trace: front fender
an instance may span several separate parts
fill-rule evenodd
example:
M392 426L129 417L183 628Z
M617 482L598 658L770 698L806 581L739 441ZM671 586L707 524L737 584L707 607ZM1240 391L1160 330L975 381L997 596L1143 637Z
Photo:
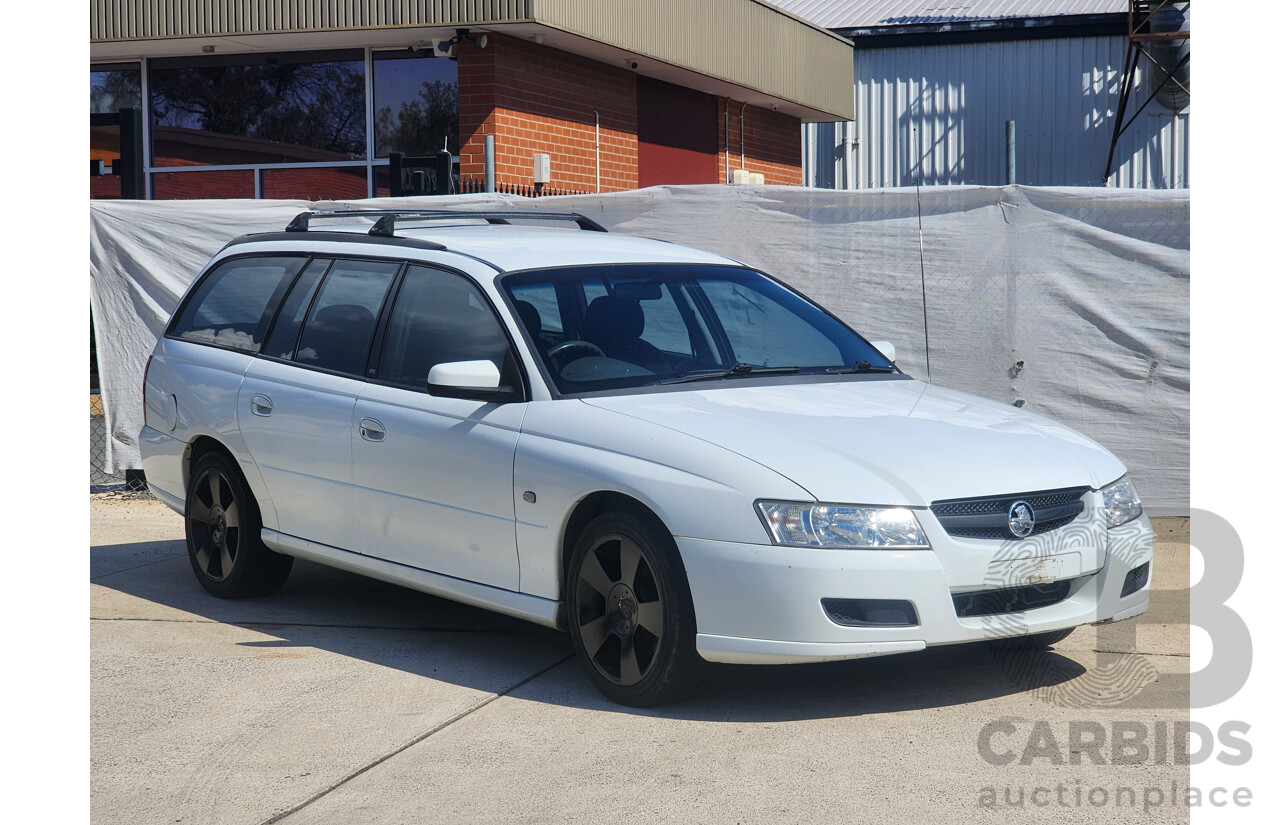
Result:
M811 499L810 493L776 472L738 454L672 430L568 399L531 404L518 441L514 466L516 533L520 562L520 592L551 599L560 599L561 550L571 515L580 502L593 493L607 491L629 496L652 510L674 536L767 545L770 541L752 506L756 498Z

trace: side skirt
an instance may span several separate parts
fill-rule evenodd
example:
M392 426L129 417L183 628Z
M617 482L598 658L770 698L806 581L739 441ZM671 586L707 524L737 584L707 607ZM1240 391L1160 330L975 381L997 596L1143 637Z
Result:
M475 583L309 541L268 529L262 529L262 540L268 547L277 552L467 604L490 610L552 628L562 629L558 621L562 606L560 602Z

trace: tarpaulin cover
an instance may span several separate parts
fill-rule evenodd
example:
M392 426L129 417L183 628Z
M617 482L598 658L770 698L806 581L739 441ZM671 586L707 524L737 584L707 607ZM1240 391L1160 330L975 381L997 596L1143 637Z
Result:
M281 230L298 211L331 208L488 208L581 212L615 232L668 240L723 254L780 278L824 305L870 339L895 343L899 365L916 378L964 390L1052 417L1100 441L1128 465L1150 514L1189 513L1189 193L1185 190L1121 190L1098 188L971 187L844 191L778 187L708 185L653 188L619 193L534 199L489 195L364 200L340 203L272 200L91 201L91 298L108 439L106 471L140 468L141 390L145 361L180 297L208 259L228 241L244 233Z

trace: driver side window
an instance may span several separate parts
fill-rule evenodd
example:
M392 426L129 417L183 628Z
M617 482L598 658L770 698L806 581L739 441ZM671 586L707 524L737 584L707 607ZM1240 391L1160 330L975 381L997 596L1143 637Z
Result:
M378 376L381 380L417 389L426 389L430 369L437 364L461 361L488 360L505 373L510 371L507 339L498 320L476 286L461 276L428 267L414 265L409 268L390 315Z

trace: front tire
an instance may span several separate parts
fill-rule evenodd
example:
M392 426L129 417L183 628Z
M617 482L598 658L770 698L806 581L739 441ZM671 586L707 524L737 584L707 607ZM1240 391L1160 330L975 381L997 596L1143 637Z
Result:
M293 558L272 551L261 542L261 520L257 504L234 463L225 454L214 452L202 456L193 467L185 509L186 535L190 561L198 581L211 595L228 599L267 595L276 591L284 584L291 570Z
M685 699L701 688L708 668L696 651L696 625L692 599L678 551L670 535L651 519L641 519L626 513L604 513L589 523L577 542L568 567L567 584L568 622L571 639L581 665L594 686L611 701L634 707L650 707Z

